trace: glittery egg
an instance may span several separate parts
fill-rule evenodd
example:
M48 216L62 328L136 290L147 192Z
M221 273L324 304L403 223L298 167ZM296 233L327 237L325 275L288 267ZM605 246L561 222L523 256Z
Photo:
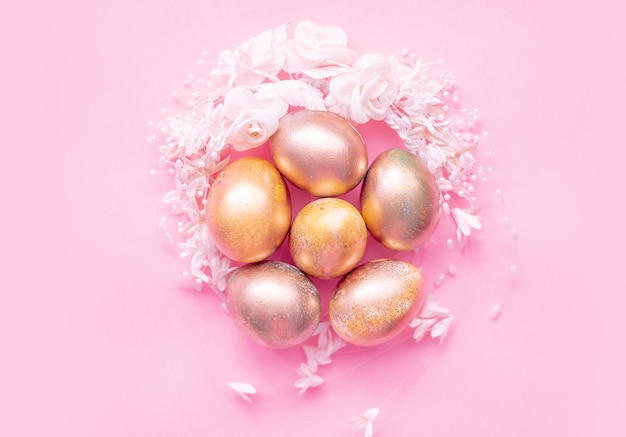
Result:
M367 169L368 159L365 145L360 135L351 124L341 117L330 112L301 110L286 115L281 118L278 130L270 139L272 155L276 166L285 177L296 186L314 195L323 197L336 196L346 193L356 186L362 179Z
M389 149L378 156L371 165L364 179L361 192L361 212L368 229L374 237L386 247L394 250L403 251L416 248L428 240L438 224L441 207L441 197L434 176L414 154L402 149Z
M384 259L369 262L358 267L340 280L330 300L329 309L330 323L337 334L349 343L362 346L374 346L385 342L396 336L407 327L416 314L422 301L423 280L420 271L411 264L400 260Z
M287 186L279 172L269 161L254 157L245 157L232 162L226 166L213 183L207 197L206 212L206 221L209 232L220 251L233 260L241 262L256 262L264 259L273 253L283 242L289 230L291 218L291 203Z
M360 214L356 208L346 201L336 198L322 198L314 201L305 206L294 219L289 238L289 248L293 259L297 266L306 273L312 276L325 279L342 276L356 266L364 254L367 238L367 229Z
M319 323L321 314L321 305L318 291L309 278L294 266L278 261L261 261L263 262L243 266L234 271L229 278L226 289L226 305L234 321L248 337L260 344L271 347L282 348L289 347L302 343L312 335Z

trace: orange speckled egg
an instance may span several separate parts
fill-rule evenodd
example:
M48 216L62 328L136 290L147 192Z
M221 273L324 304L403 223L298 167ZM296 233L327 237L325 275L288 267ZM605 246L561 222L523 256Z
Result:
M362 257L366 248L367 230L360 214L356 208L346 201L336 198L322 198L308 204L300 211L294 220L290 233L289 248L293 259L297 266L306 273L312 276L326 279L341 276L356 266Z

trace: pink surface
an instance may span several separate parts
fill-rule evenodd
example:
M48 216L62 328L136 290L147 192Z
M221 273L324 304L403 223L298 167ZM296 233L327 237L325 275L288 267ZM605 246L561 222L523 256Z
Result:
M380 407L374 435L586 436L626 434L626 405L624 297L622 191L624 79L626 72L622 43L626 38L618 9L607 2L558 2L360 1L358 9L344 1L290 2L161 1L59 2L21 6L4 16L1 45L6 56L1 80L5 93L5 171L2 176L4 260L0 314L0 435L101 436L351 436L349 419L372 407ZM160 111L205 49L209 60L264 30L304 19L345 28L355 50L388 53L407 48L426 60L443 58L456 75L464 104L481 109L481 119L490 134L481 151L493 150L494 175L484 189L486 230L478 234L468 258L459 265L459 272L438 294L456 315L453 332L443 344L404 342L391 351L348 349L321 372L327 383L299 397L292 384L304 353L298 348L286 351L268 350L245 341L209 293L196 293L180 276L176 248L168 244L157 227L169 178L148 172L157 166L158 153L144 139L152 133L146 122L161 118ZM224 384L228 381L252 382L260 390L252 404L245 403ZM520 236L516 245L504 238L500 220L509 214ZM502 274L512 259L519 267L516 285L510 292ZM506 299L498 321L489 318L492 305ZM506 211L492 193L498 188L505 193Z

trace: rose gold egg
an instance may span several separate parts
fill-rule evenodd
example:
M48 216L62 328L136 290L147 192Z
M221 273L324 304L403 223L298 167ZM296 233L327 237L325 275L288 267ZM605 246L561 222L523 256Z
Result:
M271 347L283 348L300 344L312 335L319 323L321 312L321 306L319 294L313 283L297 267L278 261L265 261L255 264L249 264L239 268L231 274L226 287L226 305L234 321L248 337L260 344Z
M341 117L330 112L301 110L287 114L281 118L278 130L270 139L272 155L276 165L285 178L298 187L314 195L323 197L336 196L346 193L357 185L362 179L367 169L368 159L365 145L359 134L350 123Z
M428 240L438 224L441 206L441 196L434 177L425 166L414 154L402 149L390 149L379 155L373 162L364 179L361 194L361 212L368 229L375 238L388 248L401 251L413 249L423 244Z
M264 259L273 253L283 242L289 229L291 218L291 204L288 189L281 175L269 161L254 157L246 157L229 163L212 184L207 200L206 211L206 221L209 232L220 251L233 260L243 262L254 262Z
M336 198L322 198L308 204L298 213L292 225L289 240L290 252L294 261L299 268L309 275L325 279L342 276L356 266L364 254L367 237L367 230L360 214L356 208L346 201Z
M416 314L422 301L423 280L420 271L410 263L397 260L385 259L369 262L358 267L341 279L331 298L329 309L330 323L337 334L349 343L362 346L371 346L383 343L394 337L407 327Z

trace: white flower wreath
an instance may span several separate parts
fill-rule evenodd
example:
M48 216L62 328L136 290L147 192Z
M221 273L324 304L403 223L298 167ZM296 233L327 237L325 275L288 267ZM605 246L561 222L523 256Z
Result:
M233 269L230 260L219 251L211 239L204 223L205 199L215 175L229 162L229 147L242 151L264 145L277 129L280 119L292 107L301 107L309 110L334 112L357 125L373 120L383 122L396 132L408 150L418 156L435 176L443 198L443 213L455 223L456 238L448 238L447 245L450 250L461 249L474 230L481 228L474 191L476 181L485 178L485 169L477 163L474 153L479 141L476 111L459 108L454 76L442 68L441 62L424 63L405 51L395 56L357 53L349 48L346 33L337 27L324 27L305 21L295 27L293 39L288 37L287 24L264 32L231 51L221 52L216 68L211 69L209 81L201 81L203 92L191 92L186 111L167 118L159 124L161 164L169 166L176 185L163 199L171 208L171 216L183 217L177 226L185 241L180 244L182 257L190 259L189 268L183 275L193 277L198 287L208 284L223 300L227 274ZM329 364L331 354L344 345L341 339L332 335L327 322L322 322L317 330L318 346L303 346L308 360L296 371L300 377L295 384L301 393L324 382L316 373L318 365ZM445 339L452 319L448 310L439 306L435 299L429 299L418 317L411 324L416 342L428 331L433 338ZM254 392L254 387L241 383L230 384L246 398ZM438 278L436 285L454 273L451 268ZM160 223L166 233L166 217Z

